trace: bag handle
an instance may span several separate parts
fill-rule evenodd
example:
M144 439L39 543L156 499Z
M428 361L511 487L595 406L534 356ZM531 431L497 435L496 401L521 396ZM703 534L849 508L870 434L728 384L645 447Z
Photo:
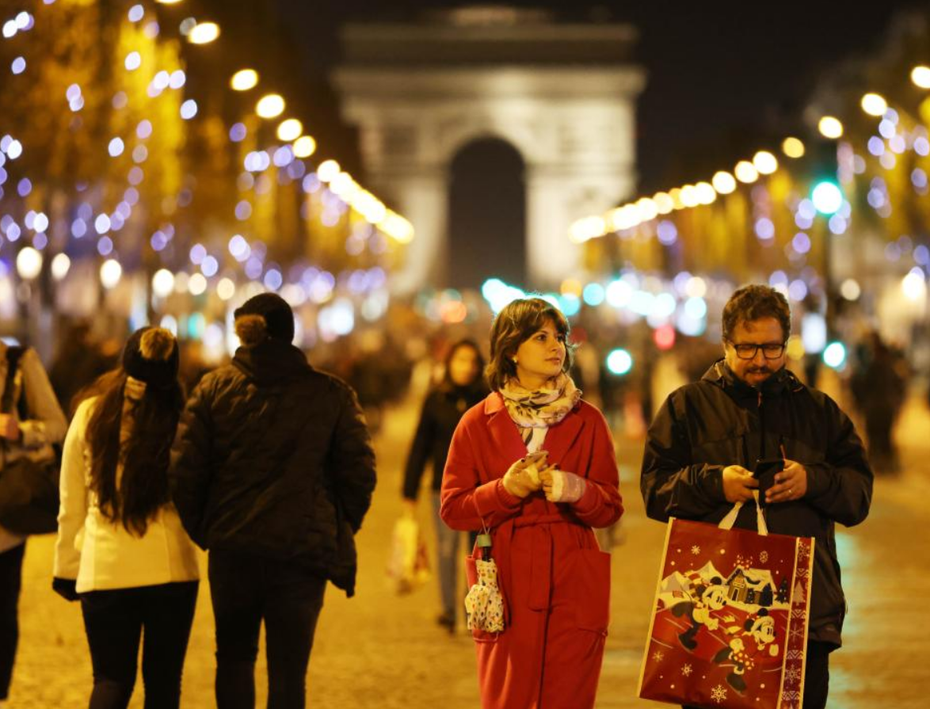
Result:
M759 503L758 490L753 490L752 493L756 508L757 532L763 536L768 536L768 529L763 511ZM719 529L731 530L737 518L738 514L744 503L740 501L735 503L731 509L718 525Z
M24 352L25 348L14 346L8 346L6 353L7 368L4 387L2 398L0 402L0 412L5 413L12 413L14 405L13 401L15 384L15 379L19 369L19 362Z

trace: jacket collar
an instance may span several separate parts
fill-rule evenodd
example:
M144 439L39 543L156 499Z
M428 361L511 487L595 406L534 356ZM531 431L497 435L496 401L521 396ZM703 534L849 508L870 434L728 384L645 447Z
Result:
M773 398L789 391L793 392L802 389L803 385L793 372L783 367L766 380L759 388L753 387L738 378L727 364L724 359L720 359L711 366L703 376L702 380L711 382L719 386L729 393L734 399L757 399L760 393L765 398Z
M233 365L260 385L272 385L290 380L312 371L302 351L290 344L271 338L255 346L238 348L233 358Z
M493 392L485 399L484 412L488 417L488 423L491 435L501 454L508 460L514 461L525 456L528 453L517 426L510 417L501 395L497 392ZM585 422L578 412L580 403L569 412L562 421L548 429L543 446L549 452L548 461L551 464L561 463L583 427Z

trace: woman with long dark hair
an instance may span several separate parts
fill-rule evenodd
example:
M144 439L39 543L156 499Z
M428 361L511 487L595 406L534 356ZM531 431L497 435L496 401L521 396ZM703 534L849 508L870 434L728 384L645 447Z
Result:
M571 367L568 321L558 309L538 297L511 302L497 316L491 328L490 362L485 373L493 393L464 415L454 434L442 481L440 517L453 529L483 531L476 544L485 559L469 558L470 576L480 577L468 596L477 612L470 618L476 646L483 709L546 707L593 708L608 624L610 581L610 555L599 550L592 528L613 525L623 512L611 433L600 411L583 401L568 372ZM478 607L483 597L489 604ZM501 589L497 598L491 588Z
M482 380L484 361L477 344L469 339L462 339L452 344L445 358L442 381L426 397L407 461L402 494L412 511L417 499L422 477L428 464L432 463L433 475L431 488L437 547L437 563L442 609L437 622L451 633L455 631L456 619L457 575L459 540L460 533L448 527L439 517L440 489L447 456L453 433L464 412L485 398L488 392Z
M146 709L179 707L183 664L195 607L199 575L195 550L171 502L167 473L171 446L185 398L178 380L178 343L170 332L161 328L143 328L128 338L119 368L105 374L78 396L80 401L65 440L61 470L59 528L54 567L54 590L69 600L80 599L93 666L94 686L90 701L90 709L124 708L128 705L134 686L140 637L144 637L142 663Z

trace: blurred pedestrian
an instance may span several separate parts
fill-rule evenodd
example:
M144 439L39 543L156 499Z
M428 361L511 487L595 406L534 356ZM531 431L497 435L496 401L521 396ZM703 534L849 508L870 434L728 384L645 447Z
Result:
M722 321L724 355L697 381L670 393L649 428L642 467L641 488L648 517L665 522L671 517L719 523L735 504L750 502L761 483L753 474L758 461L780 458L781 467L770 487L761 494L769 532L798 536L813 536L816 540L811 596L803 703L805 709L824 709L827 701L829 678L829 653L839 647L846 609L836 551L835 522L851 527L864 520L870 509L873 476L862 444L850 420L828 396L803 384L786 367L786 345L790 332L790 311L786 297L768 286L750 285L736 291L724 307ZM735 527L756 530L755 505L740 508ZM694 639L681 640L689 650Z
M437 563L442 609L436 622L454 633L456 622L457 576L459 541L460 533L448 527L439 516L441 482L449 447L455 429L464 412L485 398L488 392L482 380L484 361L477 344L468 338L453 343L445 357L442 380L426 397L407 461L403 486L403 496L412 514L415 506L423 474L428 464L432 464L433 474L431 489L437 546Z
M83 392L66 439L62 459L59 528L55 552L53 589L69 601L80 600L93 668L94 684L89 704L91 709L127 708L134 689L141 636L145 707L170 709L179 707L183 665L195 610L199 573L195 550L170 500L167 471L170 451L185 398L178 380L178 342L167 329L146 327L131 335L125 345L120 366L102 376Z
M858 366L852 377L851 388L856 404L864 419L870 461L877 473L895 473L899 471L899 459L893 436L894 427L905 401L906 381L901 371L901 360L875 331L869 338L868 347L862 352Z
M7 465L19 458L27 456L35 460L47 460L55 456L52 446L63 441L67 428L67 423L42 364L36 352L31 348L9 347L0 340L0 447L0 477ZM21 586L21 575L26 537L0 526L0 707L5 705L11 681L18 640L18 602Z
M610 555L599 550L592 528L613 524L622 513L618 474L610 432L601 413L585 401L569 376L571 352L567 344L569 325L564 315L544 299L530 298L512 302L499 313L491 328L491 358L486 375L493 393L466 413L455 432L442 481L441 518L455 530L483 531L477 546L490 542L490 553L498 569L498 583L503 599L503 632L491 632L473 627L483 709L546 706L584 709L594 706L608 623L610 584Z
M112 338L102 342L93 336L89 322L78 320L64 326L62 336L58 338L58 347L49 370L49 379L63 409L73 415L75 396L99 377L113 368L118 362L122 343Z
M203 377L187 403L172 453L173 494L184 525L198 545L209 551L209 577L216 627L217 658L216 697L219 709L255 707L254 669L261 625L265 623L270 707L302 708L305 704L305 678L327 577L350 596L354 593L356 565L353 535L361 526L375 486L374 454L364 419L353 391L342 381L311 368L302 352L292 345L295 318L286 300L265 292L250 299L235 311L235 327L241 343L231 363Z

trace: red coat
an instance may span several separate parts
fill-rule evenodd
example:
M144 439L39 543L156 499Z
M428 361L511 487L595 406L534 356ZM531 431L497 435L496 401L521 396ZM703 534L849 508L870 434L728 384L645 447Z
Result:
M551 426L541 447L549 452L548 462L588 479L584 496L574 504L549 503L540 491L522 500L505 491L501 479L512 463L528 452L498 393L493 393L465 414L455 431L443 476L440 515L447 525L456 530L480 530L484 524L490 528L505 606L506 629L498 635L474 632L483 709L582 709L593 707L607 630L610 583L610 555L600 551L591 527L607 527L618 520L623 511L613 444L606 421L596 408L582 401L557 425Z

